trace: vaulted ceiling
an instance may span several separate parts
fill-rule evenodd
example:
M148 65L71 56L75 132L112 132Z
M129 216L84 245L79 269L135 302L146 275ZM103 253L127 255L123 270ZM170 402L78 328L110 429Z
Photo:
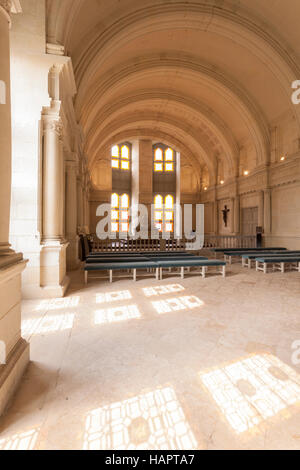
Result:
M195 167L207 166L212 183L215 179L217 160L222 160L227 176L237 176L240 150L245 144L250 145L256 166L267 164L270 157L270 131L274 122L284 115L291 114L300 127L300 109L291 103L291 83L300 77L300 42L298 21L300 9L299 0L202 0L186 1L164 0L47 0L47 41L64 45L73 62L78 92L75 105L78 120L81 124L86 138L86 150L91 166L103 148L118 139L140 136L163 139L185 153Z

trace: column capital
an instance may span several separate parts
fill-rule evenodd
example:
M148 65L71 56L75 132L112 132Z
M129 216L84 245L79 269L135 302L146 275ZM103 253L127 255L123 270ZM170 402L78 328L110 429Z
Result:
M50 131L55 132L60 138L62 135L63 131L63 127L62 123L60 119L55 119L51 117L45 116L43 118L43 128L44 132Z
M75 171L77 174L78 170L78 162L75 160L67 160L66 159L65 164L67 171Z
M0 7L1 7L6 11L8 15L10 15L12 7L12 0L0 0Z
M268 187L264 189L263 192L265 195L271 194L271 189L272 188Z
M2 11L5 15L7 17L9 24L11 21L10 16L11 18L11 13L19 13L23 10L21 8L20 1L18 0L0 0L0 12Z

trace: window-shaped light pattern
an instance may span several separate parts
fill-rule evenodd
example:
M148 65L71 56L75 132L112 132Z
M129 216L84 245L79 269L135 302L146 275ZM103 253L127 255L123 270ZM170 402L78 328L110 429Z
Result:
M169 233L174 231L174 196L170 195L165 196L165 198L161 195L156 195L154 201L154 216L155 226L159 232L169 232Z
M157 172L173 172L175 168L175 152L170 148L166 148L168 149L164 150L161 148L156 148L154 152L154 171Z
M118 170L130 171L130 149L128 145L124 144L125 145L116 145L112 147L112 168Z
M113 233L121 232L124 233L129 233L129 219L130 199L129 195L125 193L121 195L114 193L111 198L111 228Z

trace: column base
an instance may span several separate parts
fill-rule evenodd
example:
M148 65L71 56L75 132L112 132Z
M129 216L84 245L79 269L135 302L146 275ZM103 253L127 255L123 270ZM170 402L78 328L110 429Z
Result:
M49 242L44 242L41 248L40 259L40 288L39 297L47 298L54 297L64 297L70 282L70 280L66 275L66 253L69 243L62 241L63 242L47 241Z
M17 263L23 260L23 256L22 253L16 253L12 251L11 253L7 253L4 255L0 254L0 269L2 269L8 267Z
M70 278L66 275L62 282L58 285L41 286L26 284L28 285L23 285L22 292L22 296L24 300L38 299L42 299L61 298L65 296L70 284Z
M13 253L11 256L0 256L0 297L1 301L0 312L0 416L8 404L14 393L29 361L29 346L27 342L21 338L21 275L26 266L26 261L22 260L22 255Z
M25 371L29 363L30 357L30 346L24 339L20 339L19 341L13 350L9 355L6 361L6 364L0 366L0 417L5 410L8 406L14 395Z
M70 271L74 271L78 269L80 265L79 254L79 236L71 237L72 236L68 237L69 245L67 249L67 270Z

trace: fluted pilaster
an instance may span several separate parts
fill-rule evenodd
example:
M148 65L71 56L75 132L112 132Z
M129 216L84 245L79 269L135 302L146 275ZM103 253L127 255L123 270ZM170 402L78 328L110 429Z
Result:
M67 266L69 270L77 269L78 265L78 247L77 224L77 181L78 165L76 161L66 161L66 237L69 244L67 251Z
M47 115L43 116L43 178L43 241L59 241L63 240L63 223L62 210L63 202L62 198L63 190L63 161L61 147L62 126L60 118Z

